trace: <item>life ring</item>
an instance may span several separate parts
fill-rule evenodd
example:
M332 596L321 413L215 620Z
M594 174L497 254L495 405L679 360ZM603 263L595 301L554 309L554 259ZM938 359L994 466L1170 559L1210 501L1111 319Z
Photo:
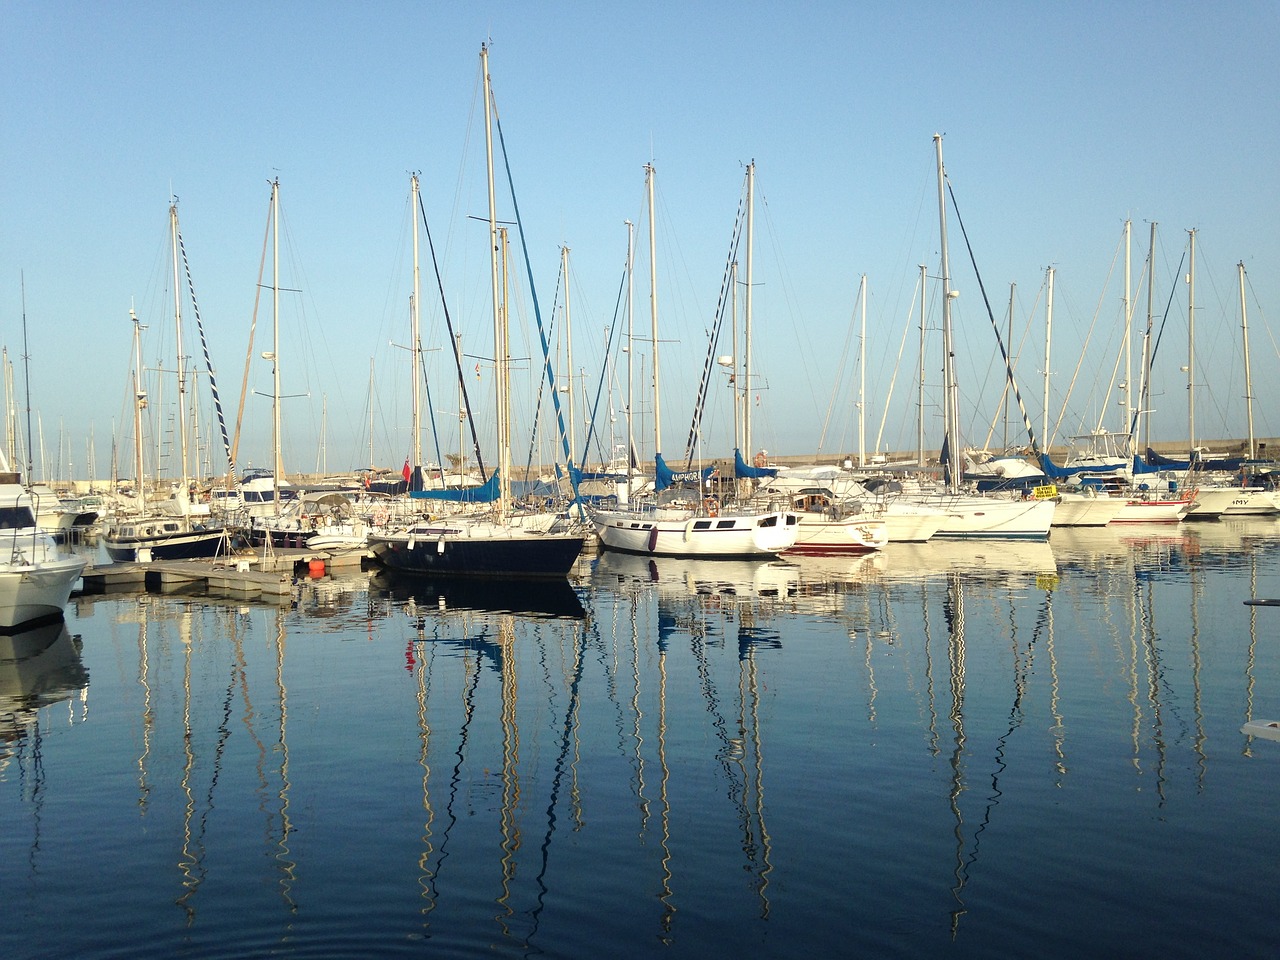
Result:
M703 505L705 513L710 517L714 518L718 516L719 508L719 501L713 496L704 497Z
M386 509L378 508L373 512L373 520L376 525L381 526L385 525L388 520L388 513Z
M766 466L767 460L765 453L763 451L756 453L753 459L753 463L756 468L762 468Z

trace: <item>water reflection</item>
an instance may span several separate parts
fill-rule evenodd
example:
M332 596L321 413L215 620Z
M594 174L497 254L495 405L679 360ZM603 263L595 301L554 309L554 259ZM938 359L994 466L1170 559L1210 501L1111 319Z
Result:
M1280 717L1280 653L1266 641L1270 611L1241 601L1280 593L1280 523L1180 529L1054 532L1049 544L943 544L866 556L728 563L604 554L565 581L526 592L389 578L299 581L292 603L238 604L149 594L96 599L80 618L96 710L37 749L31 724L8 755L23 757L21 791L0 774L0 800L32 806L42 832L77 830L74 856L40 858L40 876L0 856L0 881L52 909L67 906L52 890L77 890L76 933L52 931L51 954L102 939L107 891L129 876L135 904L126 919L153 952L237 957L340 943L348 953L413 952L431 938L440 952L589 955L603 944L662 944L684 955L759 952L898 954L1031 954L1061 928L1063 956L1147 909L1152 952L1186 950L1184 915L1241 945L1267 941L1253 913L1230 908L1229 876L1265 877L1278 851L1262 809L1280 752L1239 732L1254 712ZM77 653L54 702L32 706L44 718L85 691L88 674ZM37 769L76 769L76 787L33 788ZM1192 862L1221 866L1193 893Z
M35 625L19 631L0 634L0 771L14 755L39 736L40 710L53 704L78 698L87 691L88 675L81 660L78 637L72 637L63 618L59 617L53 621Z

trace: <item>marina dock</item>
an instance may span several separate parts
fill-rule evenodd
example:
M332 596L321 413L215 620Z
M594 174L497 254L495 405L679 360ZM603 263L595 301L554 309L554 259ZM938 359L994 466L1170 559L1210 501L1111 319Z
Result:
M155 561L144 563L112 563L87 567L82 575L82 593L102 593L120 590L144 590L165 593L197 587L215 595L284 600L292 597L294 584L300 576L317 577L334 568L359 566L364 558L360 552L338 553L278 548L265 555L242 555L212 560Z

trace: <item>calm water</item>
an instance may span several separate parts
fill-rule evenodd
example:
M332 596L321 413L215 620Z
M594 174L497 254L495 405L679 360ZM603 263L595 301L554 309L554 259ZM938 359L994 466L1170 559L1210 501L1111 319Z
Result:
M1280 913L1273 904L1280 849L1273 818L1280 779L1280 744L1240 734L1248 718L1280 719L1280 610L1243 605L1250 597L1280 597L1280 523L1238 522L1054 536L1049 544L922 545L864 560L781 563L660 562L609 554L581 568L566 591L446 590L363 576L300 582L292 605L127 593L75 599L62 626L0 648L0 884L9 919L0 933L0 957L726 956L1265 957L1280 955Z

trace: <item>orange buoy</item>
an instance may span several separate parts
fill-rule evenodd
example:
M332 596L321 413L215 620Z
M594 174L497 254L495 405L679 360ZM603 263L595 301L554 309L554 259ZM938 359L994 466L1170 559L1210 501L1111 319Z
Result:
M324 576L325 570L325 563L323 559L313 559L309 561L308 570L311 578L319 578Z

